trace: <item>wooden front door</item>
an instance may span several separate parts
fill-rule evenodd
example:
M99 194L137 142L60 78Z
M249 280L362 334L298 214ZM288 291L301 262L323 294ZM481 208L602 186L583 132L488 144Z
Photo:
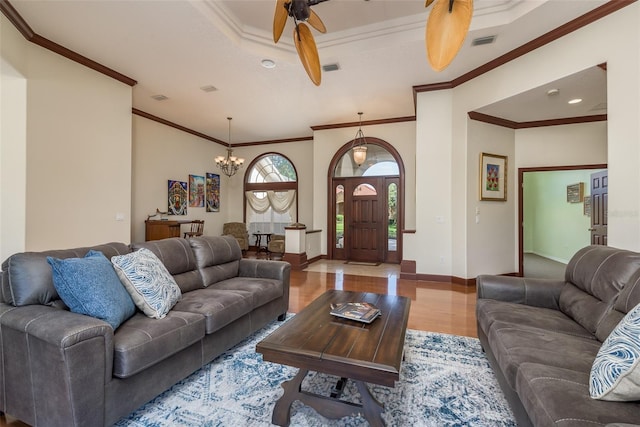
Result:
M385 220L387 211L384 187L384 178L376 177L356 178L346 180L345 197L345 240L347 260L363 262L383 262L386 236L386 227Z
M590 190L591 198L591 244L598 245L607 245L607 228L608 220L607 216L608 204L608 170L603 171L591 174L591 186Z

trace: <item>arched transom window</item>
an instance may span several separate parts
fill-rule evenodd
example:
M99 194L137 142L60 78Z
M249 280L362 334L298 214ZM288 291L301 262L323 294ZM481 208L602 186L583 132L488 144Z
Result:
M275 153L268 153L259 157L252 162L245 176L245 219L252 242L256 244L254 235L261 234L284 234L284 228L297 221L297 173L291 161L283 155Z

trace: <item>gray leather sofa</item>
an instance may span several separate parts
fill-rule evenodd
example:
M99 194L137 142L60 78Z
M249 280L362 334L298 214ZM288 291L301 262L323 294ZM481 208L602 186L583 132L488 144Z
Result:
M640 424L640 402L614 402L591 399L589 392L589 377L592 364L603 342L623 317L640 302L640 253L602 246L588 246L577 252L566 266L565 281L482 275L477 278L477 303L476 310L479 338L502 389L513 411L519 426L560 426L564 427L605 426Z
M243 259L237 241L231 236L218 237L174 238L135 244L111 243L90 248L14 254L3 263L0 312L0 410L29 424L37 426L107 426L133 411L276 318L283 320L288 308L290 265L284 262L249 259ZM101 251L108 257L125 254L144 246L160 258L181 289L182 298L164 319L151 319L139 311L114 331L109 324L98 319L70 312L59 298L53 285L51 269L46 260L47 255L59 258L83 257L91 248Z

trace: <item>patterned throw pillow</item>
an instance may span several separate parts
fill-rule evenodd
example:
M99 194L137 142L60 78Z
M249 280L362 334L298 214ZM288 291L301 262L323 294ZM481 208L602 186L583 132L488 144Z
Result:
M631 401L640 400L640 304L627 313L627 314L606 339L600 349L592 366L590 377L590 394L592 398L610 401Z
M132 298L137 307L149 317L163 319L169 311L181 297L181 291L173 278L159 258L152 252L144 247L139 250L125 255L115 256L111 258L117 274Z
M123 322L135 314L136 308L131 298L118 278L112 265L102 252L91 250L82 258L72 258L62 259L47 257L47 261L52 268L53 283L61 299L69 308L73 312L90 316L103 320L110 324L114 330Z

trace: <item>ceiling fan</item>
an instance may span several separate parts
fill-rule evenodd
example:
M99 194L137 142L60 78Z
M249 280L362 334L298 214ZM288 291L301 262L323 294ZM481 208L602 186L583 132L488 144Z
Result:
M429 15L426 28L426 44L427 56L431 66L436 71L441 71L451 63L457 54L461 47L468 31L473 13L473 0L436 0L434 5ZM433 0L426 0L425 7L428 7L435 1Z
M322 33L326 33L326 28L318 15L309 7L328 0L276 0L276 4L273 25L273 39L276 44L279 40L286 24L287 16L293 17L295 24L293 38L298 55L309 77L316 86L320 85L321 79L321 70L319 57L314 38L307 23L317 30Z
M451 63L460 49L468 31L473 13L473 0L425 0L425 8L436 2L428 17L426 29L426 47L428 60L434 70L441 71ZM276 44L279 40L286 24L287 16L293 17L295 24L293 37L298 55L308 75L314 84L319 86L321 82L321 67L317 48L312 34L307 23L320 32L326 34L326 27L318 16L310 7L328 0L276 0L276 4L273 25L273 39Z

